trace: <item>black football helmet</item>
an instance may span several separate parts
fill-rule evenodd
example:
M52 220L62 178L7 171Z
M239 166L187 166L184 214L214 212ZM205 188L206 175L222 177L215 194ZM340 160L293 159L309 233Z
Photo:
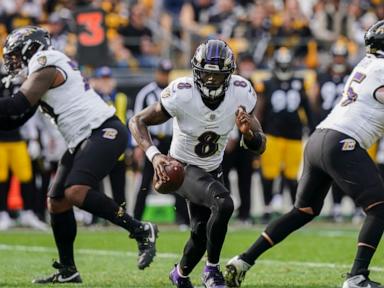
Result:
M208 40L208 41L199 45L191 61L194 79L194 81L203 98L210 102L214 102L222 97L228 87L231 75L234 71L236 67L233 52L225 42L220 40Z
M293 58L292 54L289 49L285 47L282 47L275 51L275 52L273 56L273 72L278 79L282 81L284 81L288 80L293 77L293 73L292 64Z
M379 54L383 56L384 56L384 20L380 20L382 21L379 21L369 28L364 37L365 43L366 49L367 47L367 52L373 54Z
M51 47L51 40L48 31L39 27L33 26L28 26L19 28L12 31L8 36L4 45L3 51L4 63L4 68L8 74L15 75L19 73L23 68L27 67L29 61L35 53L41 50L45 50Z

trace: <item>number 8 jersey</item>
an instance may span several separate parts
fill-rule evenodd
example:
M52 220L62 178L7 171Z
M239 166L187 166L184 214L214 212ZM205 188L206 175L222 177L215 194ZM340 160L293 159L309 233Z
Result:
M249 81L237 75L232 75L224 98L218 107L213 111L205 105L202 99L199 91L196 87L192 78L190 77L179 78L169 84L167 88L162 91L161 98L161 105L171 117L174 117L173 126L173 137L170 150L170 156L185 163L197 166L209 172L218 168L222 161L225 147L227 143L229 134L233 129L235 125L235 114L239 106L244 106L249 114L254 108L256 104L256 94Z
M69 148L74 149L80 142L89 137L93 129L97 128L106 120L114 115L115 110L112 106L108 106L96 93L82 76L76 64L70 60L67 56L60 52L55 50L46 50L36 53L29 62L28 69L28 75L45 67L55 67L58 72L62 74L65 80L62 84L54 88L49 89L45 95L41 98L40 104L40 108L53 119L59 130L63 136Z
M379 139L383 136L384 132L384 62L384 58L378 58L369 53L353 70L344 88L342 98L325 120L323 120L316 128L329 128L346 134L354 138L363 148L367 149Z

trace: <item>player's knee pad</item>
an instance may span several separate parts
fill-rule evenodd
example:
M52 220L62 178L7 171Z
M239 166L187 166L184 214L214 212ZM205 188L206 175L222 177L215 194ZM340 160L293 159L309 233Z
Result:
M229 192L225 186L221 183L217 181L214 181L208 185L208 191L209 195L212 195L213 199L213 205L215 210L222 215L229 215L229 218L232 214L234 209L234 204Z
M207 239L206 234L206 222L196 221L191 221L191 238L192 240L201 244L204 243L206 243Z

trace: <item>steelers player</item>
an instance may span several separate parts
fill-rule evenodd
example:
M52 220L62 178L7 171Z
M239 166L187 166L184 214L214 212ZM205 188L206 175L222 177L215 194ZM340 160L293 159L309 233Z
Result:
M273 59L274 63L272 71L272 77L261 85L257 90L260 101L258 107L258 117L261 121L263 129L267 136L268 142L267 148L261 159L261 172L264 196L265 208L265 212L263 216L263 221L268 221L271 210L270 206L272 198L273 183L281 174L284 179L284 181L288 187L291 195L292 200L294 202L297 185L298 170L301 163L303 146L302 142L303 132L303 127L305 122L311 127L313 127L312 114L309 103L306 96L302 79L294 77L294 72L292 68L292 54L286 47L281 47L275 53Z

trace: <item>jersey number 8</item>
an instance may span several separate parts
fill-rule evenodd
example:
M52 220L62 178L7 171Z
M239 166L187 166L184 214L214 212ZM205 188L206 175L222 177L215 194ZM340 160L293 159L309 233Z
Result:
M204 158L214 155L217 151L218 149L218 145L217 143L220 137L219 135L214 132L210 131L207 131L200 135L198 138L199 143L195 146L195 152L199 157Z

